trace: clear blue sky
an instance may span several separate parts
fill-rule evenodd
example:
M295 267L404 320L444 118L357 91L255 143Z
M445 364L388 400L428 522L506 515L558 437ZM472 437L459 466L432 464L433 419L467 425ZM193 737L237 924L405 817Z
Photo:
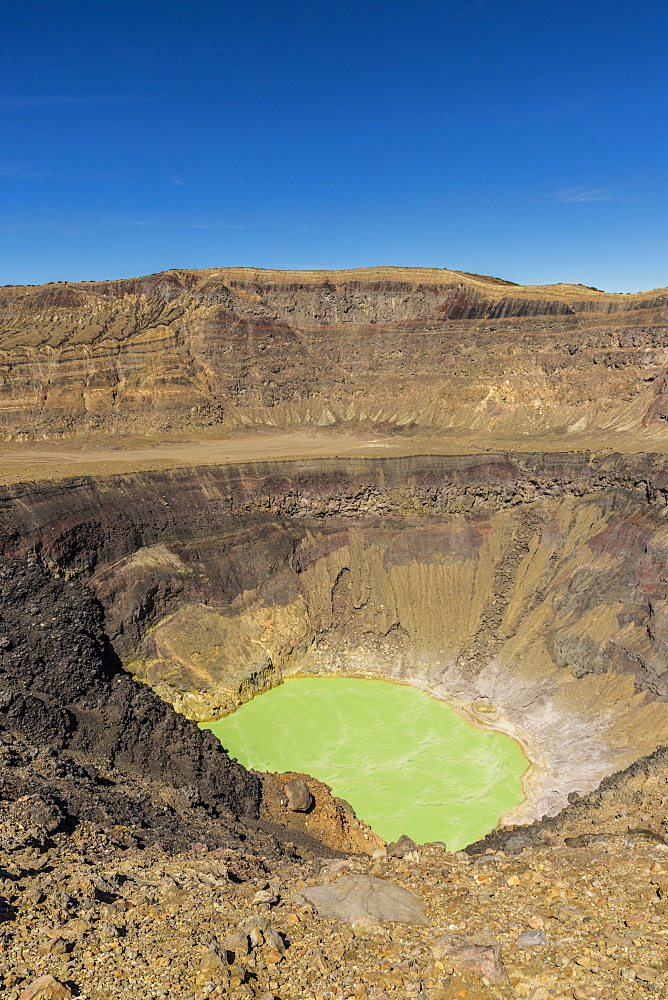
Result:
M0 82L0 284L131 276L165 269L235 265L284 268L340 268L382 264L444 267L493 274L523 283L573 281L621 292L668 285L668 14L664 0L326 0L220 0L181 2L144 0L4 0L2 18Z

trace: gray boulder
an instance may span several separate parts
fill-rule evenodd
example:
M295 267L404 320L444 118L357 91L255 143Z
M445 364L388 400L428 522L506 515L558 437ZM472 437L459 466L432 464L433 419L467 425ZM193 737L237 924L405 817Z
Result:
M381 879L363 875L345 875L328 885L313 886L302 890L293 897L295 901L311 903L320 914L337 918L350 923L363 922L379 923L394 922L423 925L428 923L422 901L413 893L399 886Z
M542 928L526 931L520 934L517 941L518 948L530 948L544 946L548 945L548 940Z

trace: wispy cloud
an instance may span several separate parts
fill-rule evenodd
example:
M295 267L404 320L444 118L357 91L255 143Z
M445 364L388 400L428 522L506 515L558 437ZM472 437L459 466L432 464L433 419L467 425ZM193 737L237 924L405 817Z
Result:
M216 230L220 231L249 229L247 225L230 223L214 220L176 221L162 220L83 217L71 219L41 219L37 221L0 222L0 232L53 232L71 235L94 231L111 232L119 230L129 230L161 232L191 230Z
M201 230L238 230L247 228L241 224L234 224L219 220L207 219L187 221L183 220L139 219L109 218L107 219L91 219L94 227L100 229L117 229L134 228L141 229L152 228L156 230L186 230L190 229Z
M238 230L248 228L240 224L234 224L214 222L195 222L193 223L187 223L177 224L169 228L193 229L232 230Z
M9 233L56 233L62 235L76 235L79 231L79 227L75 224L69 224L60 220L42 220L38 222L9 222L0 224L0 232Z
M620 200L622 189L618 187L609 186L605 187L598 187L576 186L578 187L562 188L550 195L550 201L558 203L584 203L610 201Z
M36 109L44 109L77 105L103 105L121 103L137 103L152 99L141 97L123 97L83 95L54 95L52 96L15 97L0 97L0 110L10 111L15 110L22 111Z
M29 179L41 179L50 176L49 172L36 170L28 166L11 164L0 164L0 178Z

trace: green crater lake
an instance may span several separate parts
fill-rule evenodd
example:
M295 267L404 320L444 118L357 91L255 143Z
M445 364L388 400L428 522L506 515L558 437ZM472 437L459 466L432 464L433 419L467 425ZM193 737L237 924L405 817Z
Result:
M303 771L330 785L334 794L349 801L358 815L388 842L406 833L418 843L443 840L451 851L461 849L494 829L501 815L524 799L520 779L528 765L518 743L502 734L470 725L445 704L415 688L383 681L343 678L292 678L255 698L219 721L201 724L217 736L225 748L245 766L264 771Z

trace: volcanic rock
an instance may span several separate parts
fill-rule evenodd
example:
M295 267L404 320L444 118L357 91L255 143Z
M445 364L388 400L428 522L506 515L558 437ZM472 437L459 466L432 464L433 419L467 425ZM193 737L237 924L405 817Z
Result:
M548 945L548 941L544 931L540 928L526 931L519 935L517 942L517 947L522 948L530 948Z
M64 984L60 982L50 975L45 975L37 978L31 983L21 992L19 1000L69 1000L73 995L69 988Z
M227 960L225 952L217 942L212 942L207 948L199 963L199 967L202 972L216 972L227 969ZM226 942L225 947L228 947Z
M493 981L507 982L507 975L501 959L501 950L498 942L488 943L482 943L470 939L463 935L454 933L446 933L433 945L432 954L436 960L450 959L456 967L466 971L476 973Z
M418 846L411 838L406 835L402 835L396 842L389 843L387 847L387 852L389 856L400 858L404 857L407 853L418 850Z
M287 799L287 808L296 812L308 812L312 807L314 803L314 799L305 782L298 779L293 779L286 783L284 788Z

